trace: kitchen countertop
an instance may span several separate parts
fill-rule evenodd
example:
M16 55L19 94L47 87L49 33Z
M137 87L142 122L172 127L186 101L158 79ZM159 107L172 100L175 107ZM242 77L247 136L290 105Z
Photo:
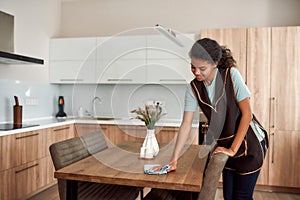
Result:
M131 125L142 126L145 124L141 121L136 119L117 118L97 117L96 119L91 117L81 118L71 117L64 119L57 119L53 117L44 117L46 118L41 118L28 120L24 120L23 123L30 124L38 124L38 126L27 127L25 128L16 129L5 131L0 131L0 136L11 135L9 134L14 134L42 129L49 128L77 123L94 124L98 124L119 125ZM156 123L156 126L177 127L179 127L181 123L181 119L161 119L160 121ZM197 121L193 122L192 126L197 128L199 125Z

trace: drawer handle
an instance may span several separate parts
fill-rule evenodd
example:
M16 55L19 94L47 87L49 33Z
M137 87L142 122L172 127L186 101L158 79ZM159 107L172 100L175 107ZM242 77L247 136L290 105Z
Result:
M67 127L63 128L55 129L52 131L56 132L57 131L66 130L70 128L71 127Z
M107 81L134 81L131 79L107 79Z
M17 137L15 138L17 139L21 139L35 136L39 135L39 133L35 133L35 134L28 135Z
M16 174L29 169L35 167L39 165L37 162L36 164L35 164L31 166L29 166L20 170L15 171Z
M161 79L158 81L163 82L164 81L168 82L169 81L170 82L175 81L173 82L178 81L187 81L184 79Z
M82 79L60 79L60 81L67 81L65 82L74 81L85 81Z

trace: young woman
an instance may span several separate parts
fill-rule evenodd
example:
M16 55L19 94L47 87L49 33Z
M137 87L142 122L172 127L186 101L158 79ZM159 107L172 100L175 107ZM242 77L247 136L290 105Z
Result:
M262 166L268 143L266 131L262 127L252 113L249 100L250 94L249 90L239 72L235 67L235 62L229 49L222 47L215 41L208 38L198 40L190 50L191 64L191 70L195 77L187 88L185 100L185 110L182 123L179 132L175 148L171 159L169 171L175 170L180 153L190 134L193 117L198 105L208 120L209 127L208 131L216 140L218 147L211 153L214 155L221 152L227 154L229 158L223 171L223 192L225 200L252 199L254 188Z

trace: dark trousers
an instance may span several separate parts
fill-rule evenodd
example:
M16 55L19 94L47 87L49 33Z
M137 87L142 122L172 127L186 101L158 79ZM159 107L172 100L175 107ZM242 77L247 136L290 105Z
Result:
M260 171L258 171L254 173L246 175L240 175L230 170L224 169L223 172L223 195L225 200L252 200L253 198L253 194L254 190ZM261 143L264 150L264 154L266 154L265 142L263 140Z

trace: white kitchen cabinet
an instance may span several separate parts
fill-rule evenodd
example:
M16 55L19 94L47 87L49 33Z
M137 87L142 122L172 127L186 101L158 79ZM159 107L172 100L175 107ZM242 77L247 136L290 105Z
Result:
M133 84L141 83L144 84L146 80L146 71L145 60L139 59L141 60L135 59L120 59L118 60L101 60L97 62L97 66L104 66L103 68L97 67L97 71L98 70L96 79L97 83L116 84L122 84L126 83Z
M181 47L176 44L161 34L155 35L128 35L108 37L88 38L63 38L51 40L50 59L50 81L53 83L74 83L119 84L145 84L149 83L162 84L184 84L192 80L193 77L190 71L190 60L188 56L189 51L194 42L194 34L180 34L176 37L186 46Z
M157 35L147 35L147 58L146 65L147 73L146 75L147 79L146 83L165 84L184 84L188 83L193 79L193 75L190 69L190 59L188 54L195 40L195 34L177 34L176 36L178 39L184 46L182 47L178 45L163 35L159 34Z
M133 60L140 59L145 60L146 58L146 36L132 35L127 36L117 35L118 36L105 37L101 37L97 39L97 60L119 60L120 58L127 59L135 59Z
M97 39L97 53L96 76L96 83L113 84L135 83L145 83L146 77L146 70L145 66L146 60L146 40L145 36L116 36L112 37L101 37Z
M50 75L50 79L51 83L82 83L94 83L95 81L95 74L96 60L82 61L62 60L64 61L51 61Z
M50 45L50 79L51 83L95 83L95 77L96 55L96 50L97 38L59 38L57 39L52 39Z
M167 59L151 59L147 60L147 83L164 84L187 84L193 79L193 75L190 69L190 62L191 61L178 58L171 58Z
M96 36L91 38L57 38L51 39L50 46L50 60L75 60L82 61L89 57L89 58L94 59L96 58L95 51L97 40Z

